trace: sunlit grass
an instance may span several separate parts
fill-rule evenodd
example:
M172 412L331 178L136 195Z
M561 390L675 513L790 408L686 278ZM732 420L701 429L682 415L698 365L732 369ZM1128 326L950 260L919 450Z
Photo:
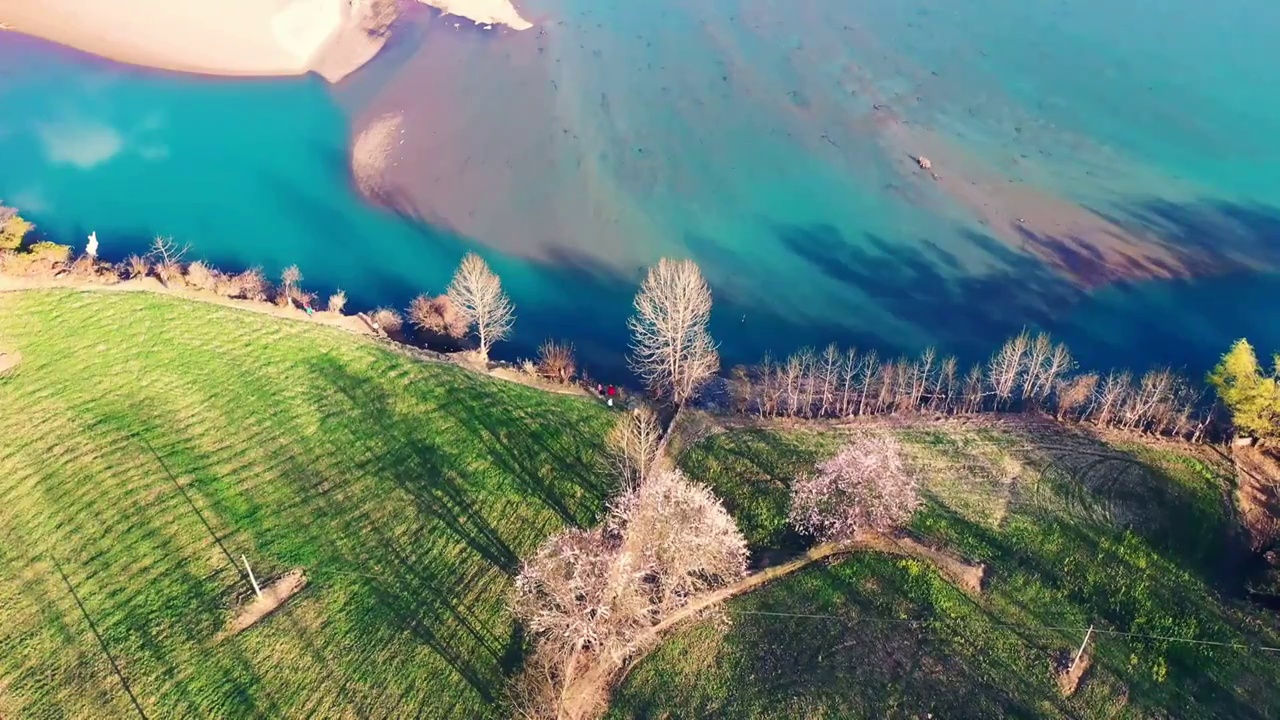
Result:
M22 352L21 365L0 380L0 717L137 717L123 679L148 717L493 717L505 674L518 664L522 640L503 603L519 558L564 523L590 523L608 490L593 470L606 421L596 405L410 360L338 330L142 293L79 293L60 291L0 294L0 348ZM279 612L237 637L217 640L236 606L252 593L237 563L243 553L264 582L299 566L310 583Z
M1280 653L1107 635L1094 636L1094 665L1077 694L1066 700L1058 693L1053 662L1078 648L1086 627L1250 645L1280 645L1275 616L1236 599L1240 578L1232 572L1234 530L1226 501L1228 470L1212 460L1131 444L1115 447L1069 433L947 429L898 431L923 478L928 503L913 522L913 532L989 566L989 586L980 598L970 598L921 561L865 553L800 572L728 604L727 624L715 618L680 631L639 664L615 697L613 717L847 718L872 717L1273 717L1280 715ZM838 448L839 434L755 430L719 434L690 449L681 462L687 471L724 495L760 555L805 544L784 528L789 480Z

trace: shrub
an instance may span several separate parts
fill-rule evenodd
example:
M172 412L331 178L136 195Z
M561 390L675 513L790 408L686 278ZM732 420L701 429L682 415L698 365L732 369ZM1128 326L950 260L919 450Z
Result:
M543 376L561 383L567 383L571 381L576 371L576 359L573 345L549 340L540 345L538 357L538 372Z
M185 284L182 267L179 263L171 261L166 261L162 260L155 265L155 274L166 287L176 284Z
M347 297L343 291L340 289L328 297L327 304L328 311L336 313L342 313L346 305Z
M819 465L814 473L799 477L794 484L789 518L796 529L825 541L848 541L863 532L887 532L904 526L921 503L916 479L903 462L901 447L897 440L885 435L862 435L854 439L829 460Z
M0 205L0 250L17 250L21 245L25 237L35 226L20 216L15 209Z
M69 275L83 279L94 279L98 278L99 272L99 267L98 263L94 258L87 255L81 255L65 267Z
M420 295L412 301L408 311L410 322L421 331L452 338L462 338L467 332L469 325L467 318L447 295L432 297Z
M267 300L271 287L261 270L257 268L252 268L235 275L232 281L235 287L235 294L244 299L261 302Z
M71 250L69 246L46 242L32 244L27 251L17 251L5 250L0 258L0 270L7 274L16 275L37 275L53 273L66 264L70 258Z
M62 264L67 262L70 258L72 250L71 246L44 241L32 244L26 253L35 261L42 261L54 264Z
M142 256L136 254L132 254L125 260L125 272L129 278L139 278L147 276L150 271L150 263L148 259Z
M186 270L186 280L188 284L197 289L204 290L216 290L218 283L220 274L201 261L193 261L188 266Z
M403 318L398 312L392 309L384 307L379 307L370 314L370 318L375 326L388 333L397 333L403 328Z

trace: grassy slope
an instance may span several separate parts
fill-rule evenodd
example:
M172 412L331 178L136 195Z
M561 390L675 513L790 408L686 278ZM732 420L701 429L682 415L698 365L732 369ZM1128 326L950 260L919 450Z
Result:
M1094 643L1096 663L1078 694L1067 701L1058 696L1051 664L1056 656L1074 652L1083 633L1026 626L1102 627L1150 634L1280 646L1275 619L1224 596L1237 582L1236 569L1220 560L1235 541L1225 503L1223 470L1212 463L1140 447L1110 447L1082 438L1057 434L1038 436L988 431L905 432L915 462L926 468L929 503L915 520L915 531L990 565L990 589L976 602L953 588L926 564L868 554L805 571L730 603L727 624L713 619L679 632L639 665L615 697L614 717L925 717L1181 717L1280 717L1280 655L1103 635ZM713 437L687 452L681 463L690 474L713 485L735 512L758 553L802 543L784 529L788 480L839 445L835 435L741 431Z
M338 331L205 304L134 293L85 294L61 291L0 294L0 345L24 355L17 372L0 380L0 718L136 717L107 654L113 657L148 717L471 717L489 714L506 670L518 662L521 639L502 603L518 558L565 522L591 522L608 491L588 468L598 452L604 415L595 405L474 376L453 368L417 363ZM245 553L262 579L302 566L311 583L282 610L239 637L216 640L233 607L250 592L235 563Z

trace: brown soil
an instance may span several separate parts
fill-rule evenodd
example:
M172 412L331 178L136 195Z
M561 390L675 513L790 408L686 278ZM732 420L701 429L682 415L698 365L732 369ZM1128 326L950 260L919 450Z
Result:
M7 352L0 349L0 375L3 375L20 364L22 358L21 354L15 351Z
M286 601L305 587L307 580L302 569L298 568L291 571L264 589L262 595L255 598L236 613L223 636L233 636L247 629L276 610Z
M1237 469L1238 484L1236 491L1236 501L1241 520L1248 534L1251 547L1258 552L1280 544L1280 460L1268 450L1255 447L1235 447L1231 453Z
M1063 697L1069 697L1076 692L1084 676L1091 666L1092 662L1092 651L1091 647L1087 647L1077 663L1072 666L1075 655L1073 651L1066 651L1060 654L1055 660L1055 673L1060 691Z

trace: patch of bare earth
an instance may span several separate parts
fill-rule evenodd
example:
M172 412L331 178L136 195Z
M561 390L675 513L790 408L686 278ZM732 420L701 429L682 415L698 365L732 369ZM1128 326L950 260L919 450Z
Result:
M1064 652L1055 658L1054 665L1059 688L1063 697L1069 697L1075 693L1092 663L1092 655L1091 648L1086 648L1077 661L1073 652Z
M19 365L22 359L21 354L15 351L7 352L0 349L0 375L3 375Z
M1275 456L1266 450L1255 447L1236 447L1232 454L1238 471L1237 475L1239 479L1236 491L1236 501L1241 520L1248 532L1251 548L1260 551L1280 545L1280 463Z
M224 637L233 636L242 632L275 611L291 597L299 592L306 586L307 580L303 570L299 568L289 572L264 589L261 596L256 597L238 611L224 633Z

